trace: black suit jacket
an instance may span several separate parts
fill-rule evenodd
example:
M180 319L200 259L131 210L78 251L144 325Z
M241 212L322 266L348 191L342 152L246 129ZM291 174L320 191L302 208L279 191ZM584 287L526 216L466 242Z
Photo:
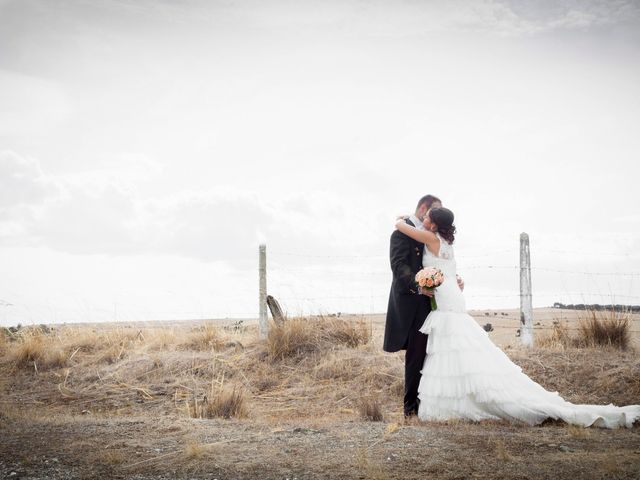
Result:
M383 347L384 351L391 352L406 349L410 333L415 335L430 311L430 298L424 295L419 295L415 280L415 275L422 267L424 244L416 241L397 230L392 233L390 240L390 260L393 276L386 318L384 342ZM415 226L411 221L407 219L408 224Z

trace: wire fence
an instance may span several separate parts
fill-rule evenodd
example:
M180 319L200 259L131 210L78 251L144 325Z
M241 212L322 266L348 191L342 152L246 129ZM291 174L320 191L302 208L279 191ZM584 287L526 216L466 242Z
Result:
M136 295L117 291L106 300L85 297L81 292L67 291L61 286L55 296L34 299L11 288L3 288L0 297L0 324L43 323L156 320L161 321L227 319L258 319L257 270L248 267L231 280L223 279L208 288L193 283L187 271L179 281L182 285L180 290L160 290L150 287L144 294ZM382 314L386 312L392 276L388 255L377 253L325 254L276 248L267 252L267 293L274 296L289 315L338 314ZM640 305L640 254L631 251L598 252L537 248L531 248L533 308L550 307L556 304ZM519 274L519 252L515 241L513 249L500 246L481 249L458 248L456 252L458 271L465 280L465 299L470 310L506 311L515 329L519 324L518 310L520 303Z
M290 311L296 314L338 312L385 313L392 276L388 257L383 255L322 255L277 250L268 252L268 290ZM608 260L602 265L593 265L593 253L551 249L532 250L534 257L531 267L534 307L552 306L556 303L569 304L616 304L632 306L640 304L640 268L635 272L631 267L639 265L638 256L627 252L617 253L611 252L597 253ZM481 252L461 252L457 254L458 271L465 279L465 296L468 307L473 309L494 308L518 308L520 300L518 250L500 248ZM572 255L574 268L553 266L559 263L566 264L566 255ZM586 264L594 268L585 268Z

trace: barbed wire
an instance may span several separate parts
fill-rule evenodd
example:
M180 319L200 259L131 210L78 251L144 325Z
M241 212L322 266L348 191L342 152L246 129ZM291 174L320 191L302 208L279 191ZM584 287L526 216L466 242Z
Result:
M269 269L272 271L304 272L315 271L319 273L336 274L350 274L363 276L363 270L355 270L351 271L343 270L337 270L333 268L321 269L313 267L274 267ZM579 271L561 270L542 267L531 267L531 271L545 271L559 273L586 275L611 276L640 276L640 272L595 272ZM496 270L519 270L519 266L504 266L482 265L463 267L460 270L479 270L483 269ZM366 275L392 275L392 270L378 271L365 270Z
M388 255L378 255L380 254L372 255L317 255L296 253L280 252L274 252L270 251L268 255L285 256L293 257L312 258L336 259L357 258L388 258Z
M566 296L576 296L580 295L585 297L620 298L640 300L640 296L628 295L616 295L584 292L561 292L559 293L533 294L532 297L537 298L556 298ZM336 299L342 299L346 300L357 299L370 299L375 295L370 295L325 296L293 297L287 297L288 300L305 301L329 300ZM507 295L483 294L465 295L465 299L472 298L520 298L522 294L518 293Z
M310 258L322 258L329 259L336 258L340 259L353 258L388 258L388 255L378 254L365 254L335 255L323 254L325 255L291 252L285 252L284 251L269 251L268 255ZM482 257L507 253L518 254L519 250L511 248L506 248L490 252L474 253L468 254L459 252L459 257L469 258ZM578 255L588 257L593 257L594 252L580 252L565 250L559 250L539 248L532 249L532 254L546 253ZM640 257L638 253L604 252L597 251L597 255L629 258L630 257Z
M578 275L612 276L631 277L640 277L640 272L597 272L565 270L546 267L540 267L532 266L529 270ZM351 272L346 270L337 270L333 267L327 268L317 268L317 266L301 267L288 267L276 266L269 269L271 271L307 272L315 270L320 273L324 273L336 275L342 274L347 275L354 275L363 276L363 270L355 270ZM460 270L480 270L484 269L489 270L519 270L521 267L514 265L472 265L466 266L462 265ZM384 271L371 271L367 270L365 275L390 275L392 270Z
M580 252L563 250L547 249L542 248L542 249L535 248L534 250L537 254L538 252L545 253L555 253L576 255L589 256L593 256L595 252ZM598 250L597 255L609 256L628 257L633 257L638 256L637 254L617 252L599 252Z

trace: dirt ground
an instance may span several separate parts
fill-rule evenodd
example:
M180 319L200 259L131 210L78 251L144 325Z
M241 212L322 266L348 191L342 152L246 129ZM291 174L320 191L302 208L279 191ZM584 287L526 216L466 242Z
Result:
M104 326L88 340L78 329L72 343L64 343L72 331L48 332L46 348L66 347L61 359L21 364L10 354L17 344L4 344L0 378L0 478L45 479L107 478L156 479L316 479L510 478L525 479L640 479L640 427L619 430L581 429L553 421L537 427L499 422L463 422L437 423L405 422L401 413L402 355L381 353L382 320L378 317L365 318L373 338L365 345L313 347L307 354L276 361L270 358L250 327L243 331L225 331L224 344L211 350L180 346L194 325L142 330L130 326L118 331L118 342L110 343L120 326ZM493 323L492 338L535 380L576 403L640 403L640 362L636 350L589 349L553 350L519 348L513 311L472 312L481 324ZM225 384L244 387L249 412L242 418L193 418L189 405L207 401L207 393ZM383 417L381 421L364 420L360 409L363 396L374 399ZM540 330L555 320L571 321L572 311L536 312ZM632 318L632 331L638 330L638 318ZM102 343L89 348L90 341Z

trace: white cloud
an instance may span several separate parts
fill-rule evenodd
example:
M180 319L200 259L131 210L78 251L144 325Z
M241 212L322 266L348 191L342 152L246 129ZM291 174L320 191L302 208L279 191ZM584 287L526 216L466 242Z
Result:
M98 192L91 192L84 188L66 185L64 197L47 205L39 214L37 220L29 227L29 235L37 239L40 243L57 250L73 253L111 253L128 252L132 247L131 227L136 223L134 200L125 192L112 185L107 186Z
M0 211L4 208L21 205L38 205L43 203L45 199L57 193L57 186L53 181L45 176L38 162L33 158L21 156L11 151L0 151Z
M5 208L0 211L0 240L7 245L38 245L73 254L110 254L114 255L171 254L207 261L242 259L263 240L276 248L302 251L335 250L355 244L341 226L347 221L357 224L370 219L358 217L358 204L349 205L331 191L284 194L266 202L254 191L230 187L214 187L159 196L144 195L138 187L141 178L150 181L162 171L154 162L134 156L123 154L95 170L54 176L43 172L37 160L25 158L13 153L5 153L0 168L3 175Z

